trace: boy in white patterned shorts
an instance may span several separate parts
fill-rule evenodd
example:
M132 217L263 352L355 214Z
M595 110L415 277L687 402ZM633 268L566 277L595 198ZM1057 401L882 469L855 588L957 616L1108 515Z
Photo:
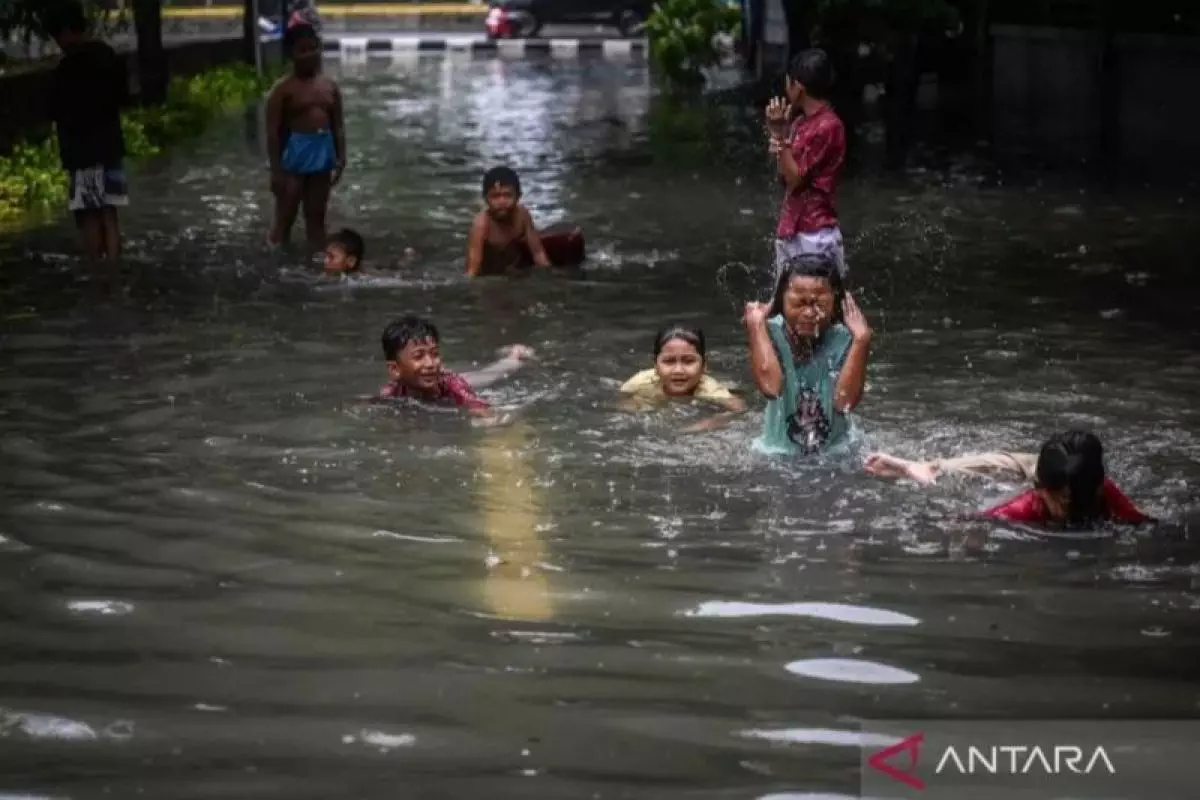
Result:
M811 49L797 54L789 64L786 80L786 98L773 99L766 109L766 121L770 139L770 151L777 159L779 175L786 187L776 232L776 274L799 256L816 256L836 264L843 281L848 275L836 205L836 192L845 160L846 146L844 125L827 100L834 81L833 69L829 57L823 50Z
M49 103L50 115L56 127L62 165L67 172L69 181L68 208L73 212L80 231L85 255L91 259L118 258L121 248L121 237L117 209L128 204L127 185L123 167L124 145L119 109L128 102L128 84L124 62L109 45L88 36L86 18L79 3L64 3L47 14L46 28L64 53L52 76Z

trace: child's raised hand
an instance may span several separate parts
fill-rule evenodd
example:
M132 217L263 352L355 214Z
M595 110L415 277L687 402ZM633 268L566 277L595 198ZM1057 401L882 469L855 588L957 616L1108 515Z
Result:
M847 292L842 303L842 310L843 322L856 341L865 341L870 339L872 331L866 317L851 294Z
M519 344L515 344L502 349L501 352L501 357L518 361L525 361L535 359L535 353L533 349L527 346Z
M764 326L769 315L770 307L767 303L757 302L748 302L745 306L743 321L747 327Z
M786 136L790 106L784 98L776 97L767 104L765 113L767 128L773 136L782 138Z

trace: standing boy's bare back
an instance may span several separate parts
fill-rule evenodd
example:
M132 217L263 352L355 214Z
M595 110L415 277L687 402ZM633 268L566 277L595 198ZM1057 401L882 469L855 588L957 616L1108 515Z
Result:
M345 140L341 93L335 82L320 74L320 43L312 29L302 30L299 26L288 31L297 36L292 43L293 73L277 82L268 97L267 112L267 134L271 173L271 188L276 197L276 212L269 239L272 244L279 244L286 240L301 206L304 210L306 233L310 245L318 247L324 244L326 214L331 187L338 181L345 166Z

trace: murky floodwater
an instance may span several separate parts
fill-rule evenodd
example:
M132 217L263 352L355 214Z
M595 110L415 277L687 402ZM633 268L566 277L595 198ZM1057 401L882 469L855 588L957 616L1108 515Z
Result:
M879 336L860 423L867 445L916 456L1035 446L1046 433L1077 423L1103 434L1117 481L1164 524L1157 536L1042 543L960 518L1017 487L954 482L925 491L866 478L852 462L779 464L749 453L761 406L726 432L684 438L685 409L639 417L616 410L615 383L648 364L653 331L670 320L705 326L716 372L751 392L735 308L752 290L741 265L763 262L777 195L757 153L734 143L721 157L656 158L646 69L638 63L450 58L335 66L347 94L352 162L333 214L367 236L369 265L386 276L374 286L317 287L311 267L261 251L268 194L248 119L134 172L136 209L127 215L132 263L117 281L78 282L63 226L4 239L0 516L0 797L307 798L792 798L854 795L861 719L916 716L1189 717L1198 710L1200 563L1186 533L1200 470L1195 300L1183 287L1195 264L1194 199L983 186L966 169L850 182L843 199L852 270ZM490 394L519 418L507 428L475 430L456 414L372 409L353 402L385 379L377 335L389 319L410 310L435 318L451 365L478 363L507 341L536 346L542 360ZM501 160L520 167L538 220L573 219L585 227L594 259L586 280L461 281L463 238L483 167Z

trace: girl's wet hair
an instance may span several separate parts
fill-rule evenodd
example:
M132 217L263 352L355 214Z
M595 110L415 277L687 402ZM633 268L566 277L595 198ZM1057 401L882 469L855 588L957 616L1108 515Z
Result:
M666 344L675 339L681 340L693 346L702 359L706 358L706 346L704 332L698 328L690 328L676 325L665 328L659 331L654 342L654 357L657 358Z
M521 189L519 176L514 170L506 166L497 166L488 170L484 175L482 183L482 193L485 197L493 186L511 187L519 198L521 194Z
M434 324L422 318L414 316L407 316L390 323L382 334L381 341L386 361L396 361L409 342L418 342L431 341L436 344L440 341L438 330Z
M782 314L784 295L792 279L796 277L807 277L827 280L830 284L834 299L833 322L842 322L842 303L845 291L841 275L836 263L831 257L820 254L805 254L790 259L780 273L774 292L769 315L774 316Z
M1098 437L1087 431L1072 430L1052 437L1043 444L1036 464L1036 487L1050 491L1069 490L1067 521L1071 527L1089 527L1104 518L1106 509L1100 492L1106 476L1103 461L1103 447Z

